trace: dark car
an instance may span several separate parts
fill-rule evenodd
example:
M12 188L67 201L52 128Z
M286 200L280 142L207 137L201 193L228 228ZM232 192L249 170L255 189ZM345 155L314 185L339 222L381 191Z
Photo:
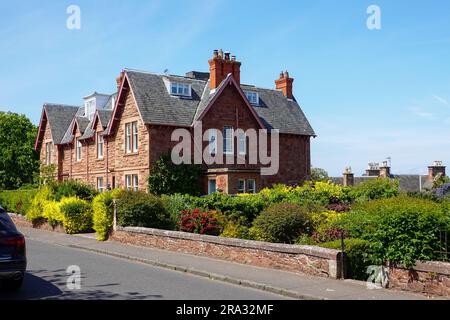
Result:
M21 287L24 277L27 263L26 256L26 251L25 238L16 228L13 222L4 209L0 207L0 284L2 288L11 289L18 289Z

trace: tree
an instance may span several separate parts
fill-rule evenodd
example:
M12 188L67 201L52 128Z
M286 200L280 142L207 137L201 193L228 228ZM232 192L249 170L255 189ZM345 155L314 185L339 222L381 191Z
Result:
M314 181L321 181L325 182L329 180L329 176L327 172L323 169L319 168L311 168L311 180Z
M178 193L182 194L199 195L201 194L200 178L203 172L201 165L191 165L187 164L175 165L171 160L170 155L163 155L152 167L150 175L148 180L149 184L149 192L158 195L166 194L168 195Z
M16 189L25 184L33 183L37 172L39 172L39 158L37 153L34 149L34 144L37 132L37 129L25 115L20 115L10 112L0 112L0 189Z

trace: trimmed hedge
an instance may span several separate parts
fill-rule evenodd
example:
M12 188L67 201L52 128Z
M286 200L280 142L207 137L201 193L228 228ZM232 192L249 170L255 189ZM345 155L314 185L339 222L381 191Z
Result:
M61 199L60 208L61 211L64 216L64 228L67 234L83 233L92 231L93 222L92 207L87 201L79 199L75 197L70 197Z
M123 193L117 203L117 207L118 223L122 226L144 227L173 230L174 226L169 214L164 207L161 199L153 195L142 192L127 191Z
M59 183L55 183L51 185L53 192L54 196L54 200L59 201L65 197L76 197L80 199L88 201L92 201L93 199L98 193L94 188L84 183L78 181L72 180L68 180L70 181L66 181Z
M32 190L26 190L4 191L0 192L0 206L8 212L24 215L30 209L32 201L34 197L39 191L34 189Z
M305 208L295 204L282 203L280 204L276 204L266 209L254 220L252 233L257 235L257 240L285 243L294 243L297 238L304 234L308 234L312 231L311 229L312 225L310 213Z
M353 239L349 238L344 240L344 246L346 258L347 272L346 277L352 279L361 280L365 281L368 277L367 270L368 267L374 263L371 257L371 244L369 241L361 239ZM341 250L341 243L340 239L335 241L326 243L319 244L319 246L326 248L332 249Z

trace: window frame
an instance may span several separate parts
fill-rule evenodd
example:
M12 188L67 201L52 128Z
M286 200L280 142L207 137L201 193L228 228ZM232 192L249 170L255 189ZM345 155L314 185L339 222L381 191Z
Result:
M255 105L259 105L259 93L254 91L246 91L248 90L244 91L246 97L250 104ZM255 98L254 100L251 98L249 97L253 97Z
M239 155L247 155L247 136L245 132L239 132L238 137L238 151ZM242 151L241 147L243 147L243 151ZM243 141L243 146L241 144Z
M97 159L102 160L104 159L104 137L101 132L98 132L97 135Z
M137 153L139 149L139 138L138 127L138 123L139 122L135 121L131 123L131 128L132 146L132 151L133 153Z
M52 142L47 142L45 145L46 151L45 155L45 159L46 165L51 165L52 163Z
M256 179L247 179L246 188L247 186L247 193L250 193L255 194L256 192ZM251 187L250 189L250 181L254 182L253 183L253 191L252 189Z
M105 190L104 181L104 177L97 177L97 191L101 193L103 193ZM100 183L101 181L101 185Z
M139 175L137 174L126 174L125 177L125 186L128 191L135 191L135 192L139 191Z
M234 155L234 130L233 126L224 126L223 131L223 153L226 155ZM230 150L227 150L227 140L231 140L230 146ZM229 137L227 137L227 133L226 135L228 128L230 131Z
M191 97L192 95L192 89L191 84L189 84L178 82L170 82L170 93L172 96ZM173 89L175 89L176 92L175 93Z
M246 183L245 179L238 179L238 184L237 188L238 194L246 193ZM240 183L242 182L243 184L243 188L240 188Z
M76 161L78 162L82 161L82 144L79 138L76 138Z
M209 145L208 146L209 150L209 154L213 156L217 154L217 149L218 145L217 140L218 134L217 129L209 129L208 132L208 141ZM214 140L211 139L214 138Z

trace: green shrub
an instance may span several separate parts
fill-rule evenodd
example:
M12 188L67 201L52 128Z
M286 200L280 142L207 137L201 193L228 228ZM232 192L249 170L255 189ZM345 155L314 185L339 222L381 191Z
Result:
M219 235L222 237L230 238L247 239L252 239L252 237L250 233L249 227L245 226L238 222L234 221L230 221L225 224L225 225L221 234Z
M353 239L349 238L344 240L344 244L346 260L347 271L346 272L346 277L349 278L359 280L367 280L368 277L367 272L367 268L374 263L371 256L371 245L369 241L361 239ZM332 249L341 250L341 240L320 244L321 247Z
M370 179L352 188L350 192L351 197L359 202L361 202L378 199L388 198L395 197L399 195L399 184L398 180L394 180L382 178L373 178L375 179Z
M60 202L50 201L46 201L43 205L43 212L42 217L46 219L50 225L54 227L58 224L64 224L64 215L61 211L61 204Z
M151 228L166 229L170 230L174 228L173 223L169 214L165 209L162 200L153 195L142 192L124 192L121 196L117 203L117 208L118 222L122 226L146 227Z
M289 243L294 243L297 238L303 234L307 234L311 232L311 219L310 214L307 209L298 205L285 203L276 204L262 211L260 215L254 220L253 227L260 232L258 240L262 240L274 242Z
M43 186L37 193L33 199L32 198L31 204L27 212L26 213L26 218L31 221L35 221L43 218L43 206L49 201L50 201L54 200L54 196L52 188L48 186Z
M219 211L229 220L239 221L249 227L250 227L252 222L261 211L266 207L266 203L261 195L257 194L253 194L239 195L235 196L226 194L215 193L205 197L193 199L193 206L207 210L214 210Z
M181 219L181 215L182 211L194 209L193 203L194 199L189 195L173 194L175 195L162 195L161 197L164 206L166 210L170 216L174 226L179 227Z
M102 241L106 241L109 232L113 225L113 196L111 192L105 192L100 194L95 197L92 204L93 208L93 228L97 234L97 240Z
M189 164L185 164L175 165L172 161L170 155L163 155L152 167L148 182L150 193L157 195L168 194L166 195L178 193L182 194L199 195L201 194L201 178L203 171L201 165Z
M91 232L93 223L92 210L91 205L87 201L73 197L66 198L61 198L60 209L64 217L64 229L67 234L74 234L78 233Z
M9 191L4 191L0 192L0 204L6 211L23 215L30 209L32 200L36 194L37 194L38 190L27 190L23 190Z
M373 258L378 265L385 262L398 263L408 267L414 266L417 260L431 260L440 258L437 251L442 251L439 235L439 229L450 230L450 218L448 207L428 200L399 196L399 197L377 200L358 205L350 212L342 214L336 225L348 231L351 237L364 239L371 242L373 251Z
M75 197L79 198L83 200L92 201L97 194L96 190L90 186L84 183L74 180L70 180L60 183L51 184L54 190L54 196L56 201L60 201L64 197Z

